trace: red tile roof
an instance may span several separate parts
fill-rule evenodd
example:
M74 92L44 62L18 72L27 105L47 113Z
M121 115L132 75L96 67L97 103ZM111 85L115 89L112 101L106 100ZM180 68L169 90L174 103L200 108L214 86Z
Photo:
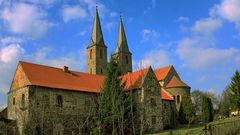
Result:
M161 89L161 99L166 100L174 100L172 96L170 95L172 94L170 94L166 91L163 89Z
M148 70L146 67L145 69L143 69L130 73L124 75L120 77L121 81L121 85L124 85L124 89L128 90L133 89L138 89L142 87L142 83L146 74Z
M78 91L89 92L97 93L100 91L101 87L104 82L105 77L100 75L93 75L85 73L73 71L70 71L70 73L64 73L63 69L46 66L35 64L24 62L19 62L22 67L28 79L32 85L41 86L45 87L62 89L74 91Z
M173 69L173 66L171 65L166 67L165 67L154 70L155 73L158 80L161 81L159 80L164 80L168 74L172 67Z
M190 87L188 85L183 82L175 76L172 77L172 78L166 86L166 88L170 88L181 87Z

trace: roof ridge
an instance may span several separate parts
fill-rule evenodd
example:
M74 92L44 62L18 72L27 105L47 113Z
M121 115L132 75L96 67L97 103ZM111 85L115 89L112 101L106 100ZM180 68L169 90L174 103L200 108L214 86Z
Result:
M63 70L59 67L57 67L45 65L41 64L28 62L24 61L19 61L20 64L23 63L34 65L39 66L50 68L54 69ZM93 76L101 76L101 77L105 75L99 75L91 74L83 72L72 70L70 69L71 72L79 73L88 75Z

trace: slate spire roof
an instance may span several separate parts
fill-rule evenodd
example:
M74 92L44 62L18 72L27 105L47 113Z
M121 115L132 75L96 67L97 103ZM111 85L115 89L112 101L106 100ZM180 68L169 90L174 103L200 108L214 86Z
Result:
M99 17L98 8L96 5L96 13L94 19L93 25L92 32L90 40L89 46L96 45L103 45L105 46L104 40L102 32L100 20Z
M130 53L128 46L127 40L123 24L122 18L120 15L120 22L118 34L117 44L115 53L123 52L126 53Z

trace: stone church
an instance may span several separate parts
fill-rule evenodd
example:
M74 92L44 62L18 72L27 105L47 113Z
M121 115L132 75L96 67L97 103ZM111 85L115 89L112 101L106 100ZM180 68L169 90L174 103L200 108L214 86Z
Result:
M62 68L51 67L46 65L42 65L20 61L18 65L8 94L7 117L8 119L16 121L17 127L16 132L20 134L27 130L31 133L37 133L39 128L46 129L45 133L57 135L74 134L89 134L89 126L87 122L94 107L94 100L100 91L105 79L104 72L108 63L107 56L107 47L105 44L98 12L97 8L93 24L92 32L89 45L86 50L87 52L87 73L70 70L66 65ZM135 71L132 71L132 54L129 49L122 19L120 17L120 22L115 52L113 55L124 74L118 78L120 78L121 83L125 83L124 90L134 90L134 96L137 101L137 105L143 105L144 119L143 123L145 132L159 132L166 128L174 128L178 122L178 111L181 100L181 95L185 93L190 94L190 88L187 84L183 82L173 66L168 66L156 69L150 67Z

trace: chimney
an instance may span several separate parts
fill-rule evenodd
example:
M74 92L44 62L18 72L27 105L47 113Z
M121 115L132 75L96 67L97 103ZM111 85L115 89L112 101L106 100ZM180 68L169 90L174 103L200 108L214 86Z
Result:
M63 70L66 74L67 73L69 72L69 67L65 66L64 65Z

